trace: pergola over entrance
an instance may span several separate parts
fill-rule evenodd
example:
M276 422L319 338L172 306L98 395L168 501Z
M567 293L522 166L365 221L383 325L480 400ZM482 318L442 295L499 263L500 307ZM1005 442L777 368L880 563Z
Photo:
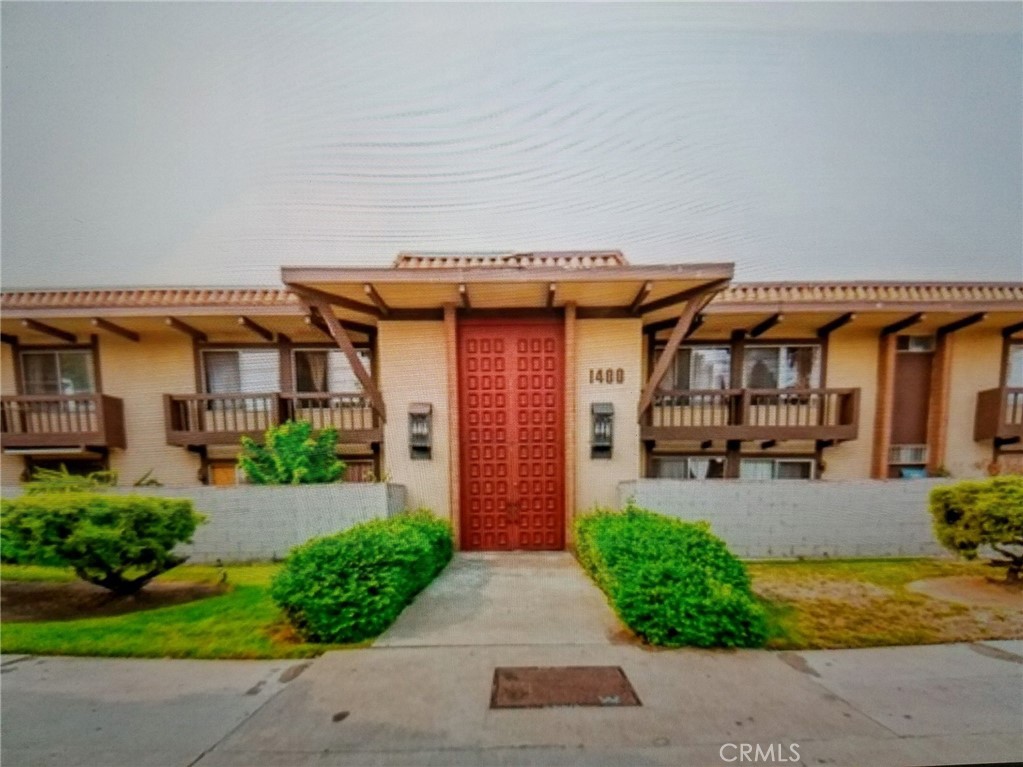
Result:
M382 418L385 406L377 388L359 360L345 328L349 323L373 324L382 320L442 320L447 312L475 316L517 316L562 310L578 319L642 318L643 323L672 327L668 352L676 350L699 312L733 278L733 263L705 263L658 265L630 265L619 251L458 254L400 254L390 268L282 267L282 281L314 314L319 315L348 359ZM670 363L671 353L663 355L643 386L638 416L649 406L654 391Z

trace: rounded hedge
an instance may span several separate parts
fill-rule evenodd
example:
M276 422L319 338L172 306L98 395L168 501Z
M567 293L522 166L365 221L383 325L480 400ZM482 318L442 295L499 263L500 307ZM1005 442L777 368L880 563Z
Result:
M600 512L578 518L575 526L577 555L584 568L604 592L621 619L638 635L651 644L666 646L751 647L763 645L767 634L765 613L753 594L745 567L710 530L706 523L686 523L631 506L622 512Z
M186 558L172 553L177 544L190 542L198 525L205 521L205 516L194 511L192 501L184 499L129 495L108 495L91 492L51 492L28 494L16 499L4 499L0 505L0 554L5 562L73 567L78 577L121 594L135 593L156 576L184 562Z
M450 526L426 511L418 511L389 519L363 523L341 533L312 540L292 550L283 567L271 584L271 596L284 611L291 623L305 639L316 642L353 643L377 636L390 626L407 604L440 573L452 557L453 545Z

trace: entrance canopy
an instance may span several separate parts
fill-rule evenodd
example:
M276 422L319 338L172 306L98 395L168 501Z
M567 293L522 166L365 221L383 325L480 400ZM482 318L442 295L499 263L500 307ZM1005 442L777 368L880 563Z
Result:
M367 322L384 319L439 319L446 304L469 310L493 310L552 309L574 304L579 318L642 317L646 322L677 316L692 298L722 289L733 276L733 264L717 263L631 266L618 251L477 254L400 254L391 268L359 268L283 267L282 281L300 297L333 305L339 318Z

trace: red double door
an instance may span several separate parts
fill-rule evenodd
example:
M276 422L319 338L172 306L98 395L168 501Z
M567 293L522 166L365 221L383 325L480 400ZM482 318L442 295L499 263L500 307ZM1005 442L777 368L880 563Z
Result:
M464 550L561 550L564 546L564 325L557 320L516 321L464 320L459 325L460 483L461 545Z

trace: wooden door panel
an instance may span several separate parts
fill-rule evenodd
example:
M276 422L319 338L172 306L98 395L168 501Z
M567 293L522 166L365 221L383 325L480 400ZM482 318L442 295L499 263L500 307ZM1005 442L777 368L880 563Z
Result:
M468 320L460 325L459 358L462 548L480 550L535 549L560 549L564 547L563 459L563 326L555 321L519 323Z

